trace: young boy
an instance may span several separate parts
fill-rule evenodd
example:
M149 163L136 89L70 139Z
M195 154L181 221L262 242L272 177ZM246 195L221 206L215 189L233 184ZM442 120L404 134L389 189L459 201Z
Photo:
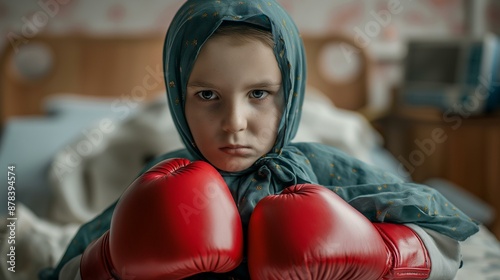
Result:
M303 46L296 27L287 13L274 1L188 0L175 16L166 37L164 52L164 64L167 93L172 116L186 149L164 155L150 164L119 200L94 220L81 227L56 269L41 271L41 279L180 279L190 277L202 279L322 279L453 279L461 263L459 242L478 231L476 224L438 193L428 187L404 182L391 174L377 170L330 147L318 144L290 143L297 131L304 94L306 74ZM290 210L290 216L274 216L280 209ZM327 226L309 222L320 217ZM278 247L283 239L290 246ZM305 243L312 244L295 250Z

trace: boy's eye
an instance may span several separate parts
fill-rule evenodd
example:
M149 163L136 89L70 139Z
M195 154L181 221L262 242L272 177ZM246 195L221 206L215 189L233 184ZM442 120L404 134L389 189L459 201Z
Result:
M214 91L204 90L206 91L202 91L196 94L202 99L205 100L211 100L216 98L216 95L212 92Z
M261 99L266 98L269 93L267 91L261 90L255 90L251 92L251 96L252 98Z

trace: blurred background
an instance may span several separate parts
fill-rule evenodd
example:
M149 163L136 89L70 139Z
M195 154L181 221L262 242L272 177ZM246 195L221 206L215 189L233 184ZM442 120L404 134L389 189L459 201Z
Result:
M500 45L498 37L500 32L500 0L423 0L419 1L379 0L372 1L350 0L280 0L283 7L291 14L304 37L317 38L333 35L348 39L330 47L317 61L308 61L312 65L319 64L327 81L320 90L327 93L339 108L359 111L383 138L382 144L400 164L400 170L418 183L434 178L444 179L486 203L478 213L484 222L493 225L494 216L500 205L493 197L500 197L500 139L498 111L500 107ZM21 177L17 183L25 201L38 199L31 191L47 197L47 174L54 169L54 155L79 136L91 142L101 140L101 135L87 127L105 117L122 120L130 116L140 102L153 92L164 92L161 69L161 42L174 14L185 1L179 0L120 1L116 0L26 0L12 1L0 0L0 48L5 52L1 58L0 111L2 122L2 166L14 163L22 165L26 173L37 175ZM113 58L133 47L130 40L117 45L93 45L80 38L112 38L141 38L159 48L151 49L137 47L136 54L123 59ZM107 90L114 99L103 102L47 98L55 92L59 93L100 95ZM347 96L341 87L334 87L342 82L351 83L362 97L356 105L340 103ZM37 45L35 38L46 35L56 37L51 50ZM144 70L156 82L147 90L133 85L144 84ZM146 69L130 66L142 59L148 63ZM65 53L62 60L54 60L54 53ZM62 78L51 80L55 72L62 72ZM61 118L62 112L72 112L71 118ZM149 158L161 152L156 149L144 157ZM40 113L52 119L36 119ZM114 73L123 68L124 75ZM90 55L84 52L84 48L91 49Z
M279 1L295 20L300 30L307 34L325 34L335 32L341 32L357 38L367 49L375 62L371 90L374 104L385 107L388 103L388 88L401 81L402 75L398 68L406 53L406 41L416 38L453 38L470 37L479 38L489 32L500 33L500 2L493 0L478 0L474 1L458 0L389 1L383 0L368 1L354 0L314 0L308 1L290 0ZM136 34L153 33L164 34L175 12L182 4L183 0L150 0L141 2L110 0L103 1L91 0L87 1L77 0L25 0L13 1L1 0L0 5L0 47L24 32L30 36L40 32L46 32L68 34L82 33L101 34ZM395 8L396 13L388 13L389 19L385 13L392 4Z
M165 104L162 65L162 45L165 32L183 0L0 0L0 185L15 185L16 215L21 216L17 233L19 248L18 256L28 264L16 278L8 278L4 260L0 266L0 279L32 279L40 268L55 264L79 225L89 220L118 198L123 190L151 158L182 146ZM325 37L332 41L318 55L318 61L307 58L312 69L320 69L321 80L310 80L308 94L318 91L324 94L323 99L308 99L304 107L301 140L324 142L338 147L352 155L407 179L435 187L471 217L487 227L488 236L470 243L464 252L471 256L469 270L462 280L485 274L482 279L499 277L500 247L496 239L500 237L500 88L500 0L279 0L295 21L313 55L316 47ZM0 216L8 215L8 191L2 187L0 191ZM7 251L5 227L0 227L0 252L3 257ZM13 165L16 170L15 181L8 179L7 171ZM142 107L145 100L154 101ZM319 77L308 69L314 79Z
M382 144L400 164L401 171L418 183L434 178L444 179L486 203L478 215L488 224L492 224L500 204L491 198L500 196L500 151L500 138L498 112L500 105L500 44L498 38L500 31L500 0L423 0L419 1L379 0L372 1L350 0L280 0L283 7L291 14L304 37L340 36L349 39L331 47L316 60L308 63L322 68L327 81L320 90L327 93L339 108L356 110L364 116L383 138ZM92 130L86 130L90 123L96 123L104 117L122 120L130 116L145 95L164 91L161 71L161 48L151 49L137 47L136 54L120 60L118 55L133 44L125 40L120 46L92 45L79 37L112 38L142 38L158 48L175 13L185 1L179 0L120 1L116 0L32 0L7 1L0 0L0 46L2 50L0 110L2 122L2 166L14 163L24 166L25 173L37 175L20 178L17 183L24 201L37 200L31 191L47 197L49 184L45 179L54 166L53 156L77 137L85 136L88 141L102 138ZM52 92L103 96L102 91L108 91L113 100L102 101L49 98ZM354 85L363 98L355 105L341 103L347 94L341 92L348 89L334 86L343 83ZM144 78L144 70L155 79L154 86L140 95L134 86L145 82L134 78ZM57 37L52 50L36 45L35 38L46 35ZM148 62L146 69L132 66L140 59ZM62 79L51 81L54 72L63 72ZM54 53L65 53L61 62L54 59ZM73 113L71 118L61 118L61 111ZM53 117L49 119L36 118L41 114ZM113 73L124 68L125 75ZM83 48L91 49L91 55L84 53ZM161 152L155 149L147 158Z

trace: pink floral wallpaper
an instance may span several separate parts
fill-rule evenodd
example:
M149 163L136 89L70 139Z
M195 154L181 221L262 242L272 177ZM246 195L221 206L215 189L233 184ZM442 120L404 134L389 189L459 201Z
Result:
M336 32L341 31L353 34L358 30L369 29L372 21L377 22L381 29L376 39L381 41L385 38L413 36L433 36L464 35L466 31L466 14L468 8L463 0L422 0L418 1L398 0L375 0L371 1L351 0L280 0L281 4L288 10L303 32ZM15 33L19 35L42 31L59 32L85 32L106 33L119 32L123 33L142 32L164 32L176 11L185 0L148 0L144 1L120 0L31 0L20 0L14 1L0 0L0 31L2 43L8 39L8 33ZM493 0L469 1L472 2L487 2L484 6L484 16L480 19L485 21L484 28L498 31L500 24L500 2Z
M360 42L366 45L368 50L377 63L371 88L378 103L387 103L388 88L400 79L401 70L395 66L404 56L404 41L409 38L418 37L461 37L469 35L481 35L488 31L500 34L500 0L373 0L369 1L353 0L278 0L295 20L302 33L319 33L342 32L354 37ZM147 0L141 1L121 0L0 0L0 48L17 39L28 39L40 32L50 32L66 34L75 33L123 34L144 33L165 33L172 18L177 10L186 0Z
M351 0L279 0L285 9L289 11L302 31L312 33L343 32L356 36L363 32L371 32L373 41L401 39L413 36L459 36L466 35L467 29L466 15L469 8L466 3L485 3L480 8L484 16L477 19L485 22L479 23L486 29L500 32L500 1L490 0L421 0L417 1L405 0L375 0L371 1ZM120 0L22 0L14 1L0 0L0 46L15 35L27 37L41 31L60 32L122 33L165 32L175 12L185 0L148 0L144 1Z

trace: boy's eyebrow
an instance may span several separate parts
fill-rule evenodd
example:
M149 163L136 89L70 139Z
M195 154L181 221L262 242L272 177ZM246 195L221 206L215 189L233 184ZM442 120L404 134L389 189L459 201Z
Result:
M215 86L207 82L195 81L192 82L189 82L187 85L187 87L201 87L212 88Z
M266 81L262 81L254 84L249 85L249 87L260 87L264 88L271 87L281 86L281 82Z
M265 88L270 87L274 87L281 86L281 82L271 81L262 81L251 84L250 84L246 87L253 87L251 88L260 87ZM202 81L192 81L194 82L189 82L186 87L198 87L215 88L216 86L208 82Z

